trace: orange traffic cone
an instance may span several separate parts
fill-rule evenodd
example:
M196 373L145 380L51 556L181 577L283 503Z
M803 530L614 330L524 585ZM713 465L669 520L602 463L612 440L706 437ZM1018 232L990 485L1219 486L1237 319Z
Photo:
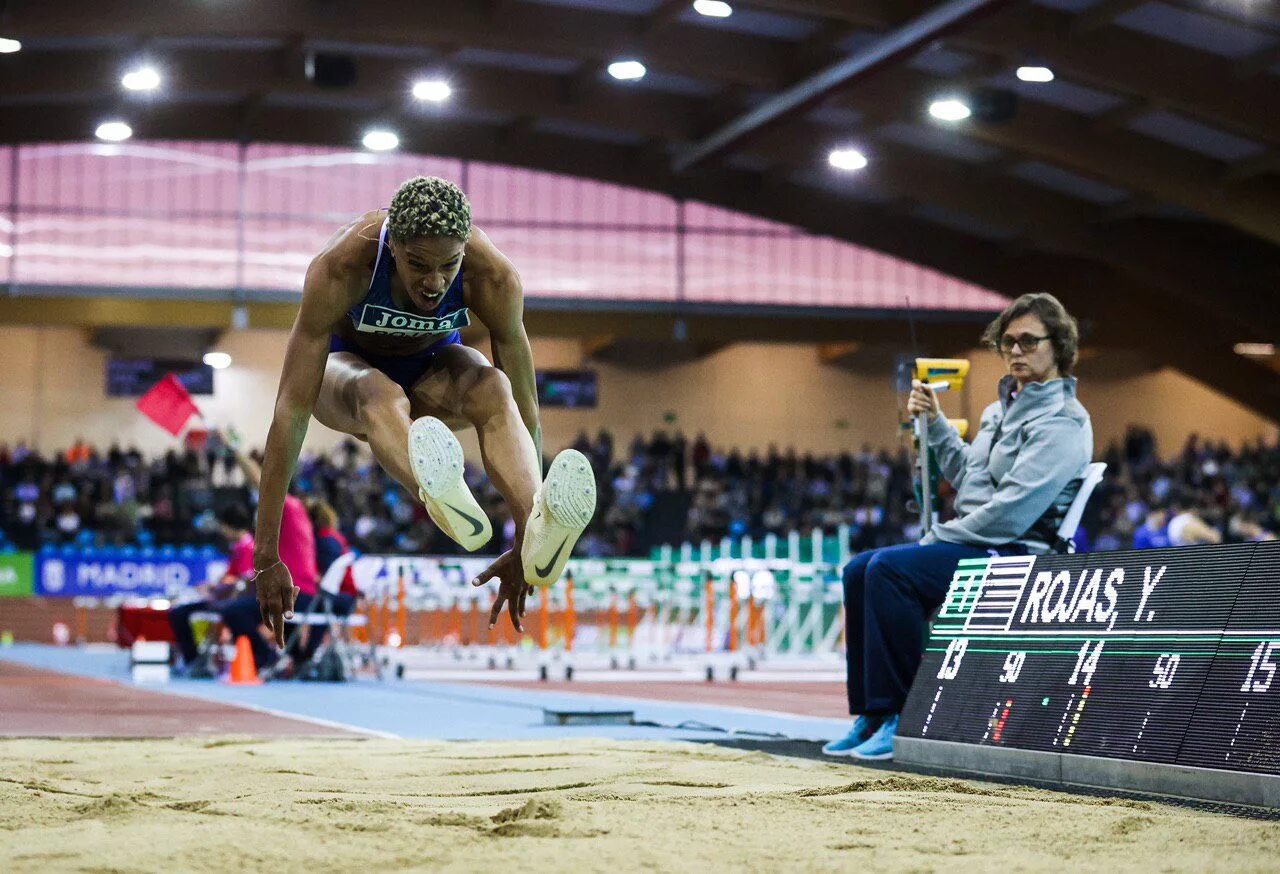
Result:
M250 642L246 636L242 635L236 638L236 652L231 667L229 683L237 685L260 685L261 681L258 676Z

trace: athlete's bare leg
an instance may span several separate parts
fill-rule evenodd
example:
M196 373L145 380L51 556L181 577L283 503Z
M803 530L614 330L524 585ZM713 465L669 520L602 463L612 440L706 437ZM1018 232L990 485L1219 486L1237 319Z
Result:
M375 458L382 468L413 495L418 495L418 486L409 460L408 435L410 424L410 401L403 389L383 373L352 353L340 352L329 354L324 377L313 413L316 419L326 426L367 441Z
M449 345L436 354L429 371L413 387L410 397L412 419L435 415L455 429L468 424L475 428L485 469L491 481L504 498L516 525L517 536L522 535L533 506L534 496L540 484L539 475L540 464L532 438L519 413L506 375L491 365L479 351L462 345Z
M419 488L409 459L408 432L413 419L434 415L456 431L468 425L475 426L486 473L505 499L520 534L524 530L539 483L536 449L512 397L509 380L476 350L458 344L441 349L409 396L384 374L353 353L331 353L313 415L324 425L367 441L379 465L415 496Z

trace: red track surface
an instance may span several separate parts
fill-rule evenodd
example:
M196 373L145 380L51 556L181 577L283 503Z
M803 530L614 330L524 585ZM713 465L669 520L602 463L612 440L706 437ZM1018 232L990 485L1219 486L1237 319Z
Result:
M712 683L692 682L571 682L503 681L500 685L539 691L556 691L619 696L640 699L743 707L817 717L849 717L845 684L838 682L753 682L745 683L723 682Z
M7 662L0 662L0 736L164 737L179 735L224 735L228 734L306 736L358 736L350 732L228 705L131 688L105 681L40 670Z

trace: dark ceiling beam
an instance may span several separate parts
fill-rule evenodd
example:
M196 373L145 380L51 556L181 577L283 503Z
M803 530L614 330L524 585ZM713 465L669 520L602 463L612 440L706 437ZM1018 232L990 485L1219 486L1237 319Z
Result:
M1107 224L1128 221L1150 211L1158 205L1156 201L1149 197L1140 195L1131 197L1117 204L1103 208L1095 220L1098 224Z
M1099 131L1118 128L1124 128L1138 118L1160 108L1158 104L1148 99L1134 99L1125 102L1112 109L1095 116L1090 117L1087 123L1092 130Z
M1224 190L1216 183L1225 167L1222 163L1125 130L1092 131L1081 122L1080 116L1030 100L1022 100L1015 120L997 125L970 120L937 127L960 137L967 137L1070 169L1077 173L1184 207L1275 244L1280 244L1280 193L1254 186ZM864 113L864 125L869 128L890 121L908 120L923 124L932 124L923 111L929 100L950 86L950 80L911 70L899 70L891 81L878 80L863 88L840 96L840 102Z
M1233 62L1233 74L1235 78L1242 80L1250 79L1269 70L1273 66L1280 62L1280 43L1259 50Z
M350 88L330 92L310 84L300 73L281 76L267 53L188 52L173 55L164 92L155 98L122 100L114 79L105 74L119 68L120 57L102 51L74 64L54 54L33 54L22 60L5 82L12 87L0 94L0 106L80 105L87 117L96 118L102 100L120 100L124 112L144 118L150 107L181 106L187 93L225 92L229 100L246 99L255 94L258 111L271 111L270 98L285 99L292 106L313 98L319 106L335 98L348 102L349 111L365 123L378 120L378 115L399 113L407 127L449 117L454 109L559 119L676 140L687 138L701 120L701 103L695 99L635 88L609 89L593 87L599 69L585 69L571 79L577 86L569 87L563 78L548 74L512 74L491 68L469 67L451 78L456 94L450 103L438 106L416 102L407 91L418 65L382 58L362 58L360 80ZM0 141L7 138L8 131L0 131ZM149 136L140 128L138 136Z
M1082 133L1076 116L1024 100L1017 119L1008 124L961 123L964 133L989 144L1013 149L1081 173L1182 206L1239 229L1274 244L1280 244L1280 198L1273 192L1240 187L1224 191L1216 182L1224 167L1220 162L1123 130L1103 131L1089 136Z
M950 31L999 6L1004 0L946 0L948 1L884 35L873 43L816 72L766 100L678 154L673 163L673 170L682 173L711 158L726 152L758 131L781 121L812 106L829 94L876 70L882 69L922 48Z
M1028 2L982 22L953 41L957 47L1000 53L1013 65L1031 62L1045 63L1059 76L1097 89L1148 100L1247 137L1280 142L1280 94L1265 82L1245 82L1233 79L1233 62L1212 54L1178 46L1174 43L1116 27L1092 33L1086 41L1075 42L1062 36L1072 15Z
M691 0L665 0L652 12L642 17L637 27L638 32L643 36L659 31L676 22L680 15L691 7Z
M759 89L783 85L789 44L740 33L674 25L649 35L637 33L635 17L592 10L516 2L502 16L492 17L483 5L435 0L381 0L376 4L341 3L328 14L320 14L313 3L300 0L255 5L252 15L232 16L219 4L149 2L145 0L103 0L93 4L22 4L12 11L6 31L35 42L40 38L84 39L86 46L101 45L115 37L160 36L279 37L304 32L310 39L419 48L444 44L607 62L622 54L640 53L652 68L720 82L739 82Z
M1197 0L1168 0L1171 5L1243 28L1260 25L1265 29L1273 32L1280 29L1280 11L1274 3L1260 2L1252 2L1228 5L1211 1ZM1242 10L1235 13L1235 9Z
M947 44L967 52L1004 58L1010 68L1025 63L1044 63L1067 80L1135 98L1149 98L1167 107L1245 136L1280 144L1280 92L1267 81L1246 81L1240 77L1266 69L1280 60L1280 46L1264 50L1251 58L1235 61L1121 28L1107 28L1090 33L1087 40L1072 40L1067 33L1074 14L1031 3L1020 3L1005 8L946 39ZM868 22L868 6L847 0L759 0L755 5L781 12L806 11L827 20L884 29L895 23L887 13L879 22Z
M735 5L808 18L838 19L860 28L869 29L882 29L892 24L906 20L935 5L934 0L844 0L743 0Z
M101 22L143 21L122 37L143 28L153 35L276 37L288 40L305 31L311 38L421 47L430 45L450 50L463 45L503 50L528 51L605 62L623 50L643 51L650 67L758 89L775 87L795 78L798 49L789 43L698 27L673 26L650 38L636 36L636 17L588 11L513 4L510 13L491 20L485 12L428 0L404 17L407 27L388 27L386 22L406 0L383 2L387 15L319 16L305 4L268 4L249 21L230 21L194 4L148 4L142 18L128 11L143 5L133 0L106 0L98 17L79 4L24 4L13 20L30 35L86 40L80 56L101 48L112 27ZM1117 28L1092 34L1086 46L1075 46L1063 36L1070 14L1023 2L986 18L949 39L956 47L1003 56L1012 64L1034 56L1051 64L1061 74L1093 86L1154 99L1164 105L1245 135L1280 143L1280 94L1266 82L1237 81L1230 89L1221 86L1235 70L1232 61ZM902 19L902 11L881 5L847 0L759 0L751 5L793 14L820 15L837 24L886 28ZM298 15L284 15L282 7L299 5ZM412 22L431 21L415 34ZM544 10L531 17L530 8Z
M1144 4L1147 0L1103 0L1073 16L1068 26L1068 33L1073 37L1080 37L1111 25L1115 18Z
M1227 167L1222 177L1222 183L1227 184L1239 184L1248 182L1260 176L1267 175L1280 175L1280 149L1273 148L1257 156L1239 161Z

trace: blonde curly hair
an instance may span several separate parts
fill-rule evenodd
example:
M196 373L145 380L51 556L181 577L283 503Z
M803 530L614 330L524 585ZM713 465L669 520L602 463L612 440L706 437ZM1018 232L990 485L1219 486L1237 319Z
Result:
M442 178L418 176L403 182L392 199L388 214L390 235L400 243L414 237L431 236L455 237L466 242L471 234L471 207L466 196L458 186Z

